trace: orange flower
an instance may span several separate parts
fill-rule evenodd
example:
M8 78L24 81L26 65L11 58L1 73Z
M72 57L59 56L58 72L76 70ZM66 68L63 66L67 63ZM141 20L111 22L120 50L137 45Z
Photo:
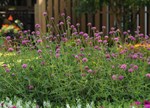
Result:
M10 15L8 18L9 21L13 21L13 17Z

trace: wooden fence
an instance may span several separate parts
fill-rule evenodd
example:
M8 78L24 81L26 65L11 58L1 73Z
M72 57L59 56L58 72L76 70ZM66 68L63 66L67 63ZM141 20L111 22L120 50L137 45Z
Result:
M87 24L88 22L92 22L93 25L91 26L95 26L97 29L97 30L101 31L102 27L102 26L106 26L106 33L107 31L107 34L111 27L114 27L115 23L115 19L112 14L109 10L109 7L104 6L103 8L98 11L97 12L96 14L92 16L92 21L90 17L90 16L86 14L81 14L83 15L77 16L77 15L74 9L74 8L76 4L74 1L75 0L37 0L37 2L35 6L35 22L41 24L42 28L42 31L46 31L46 22L42 14L45 11L47 11L49 17L53 17L55 18L55 22L57 23L60 21L60 17L61 13L65 13L66 15L71 17L72 24L80 23L81 29L82 31L86 31L87 29ZM150 34L150 13L148 13L148 10L150 10L150 7L146 7L145 9L140 9L140 13L141 14L137 15L137 25L140 26L141 26L141 32L146 34Z

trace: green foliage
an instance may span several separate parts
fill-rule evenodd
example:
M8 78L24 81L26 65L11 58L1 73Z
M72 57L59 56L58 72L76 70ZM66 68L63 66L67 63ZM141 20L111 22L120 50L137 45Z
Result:
M55 104L65 105L66 101L69 103L75 103L75 99L80 99L84 103L92 102L96 105L108 103L119 103L122 99L125 103L125 101L150 99L149 93L150 89L149 84L150 77L149 68L149 58L150 54L149 49L149 44L150 40L142 34L137 34L131 38L131 33L126 33L125 36L126 44L121 44L119 32L112 30L110 35L108 36L101 32L94 32L97 31L89 26L89 30L91 34L82 33L76 29L69 25L70 18L67 18L64 22L56 26L52 18L52 22L48 28L49 32L40 36L39 30L39 25L36 25L36 32L32 33L32 35L27 31L21 33L21 42L20 46L11 46L6 50L2 50L0 54L0 95L2 99L8 97L12 98L12 97L16 96L25 100L28 101L35 99L38 104L42 105L44 101L49 101ZM56 29L56 27L58 32L55 37L52 29ZM140 40L138 45L139 46L135 45L137 40ZM112 44L108 43L113 40ZM30 40L32 36L34 40ZM64 35L60 37L62 33Z

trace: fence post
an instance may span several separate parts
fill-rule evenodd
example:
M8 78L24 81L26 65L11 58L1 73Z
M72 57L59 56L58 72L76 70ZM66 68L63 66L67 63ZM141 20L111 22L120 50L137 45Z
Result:
M147 31L147 27L148 29L147 25L147 21L148 23L147 18L147 6L145 6L145 34L146 36L148 32Z

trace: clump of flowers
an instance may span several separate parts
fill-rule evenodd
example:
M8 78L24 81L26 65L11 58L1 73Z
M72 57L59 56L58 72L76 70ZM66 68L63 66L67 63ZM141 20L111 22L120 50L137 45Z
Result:
M11 36L9 37L13 38L18 35L19 31L21 31L23 29L23 25L20 20L15 20L13 23L13 19L11 19L10 24L3 24L1 29L0 30L0 36L4 37ZM8 20L9 22L9 19Z

